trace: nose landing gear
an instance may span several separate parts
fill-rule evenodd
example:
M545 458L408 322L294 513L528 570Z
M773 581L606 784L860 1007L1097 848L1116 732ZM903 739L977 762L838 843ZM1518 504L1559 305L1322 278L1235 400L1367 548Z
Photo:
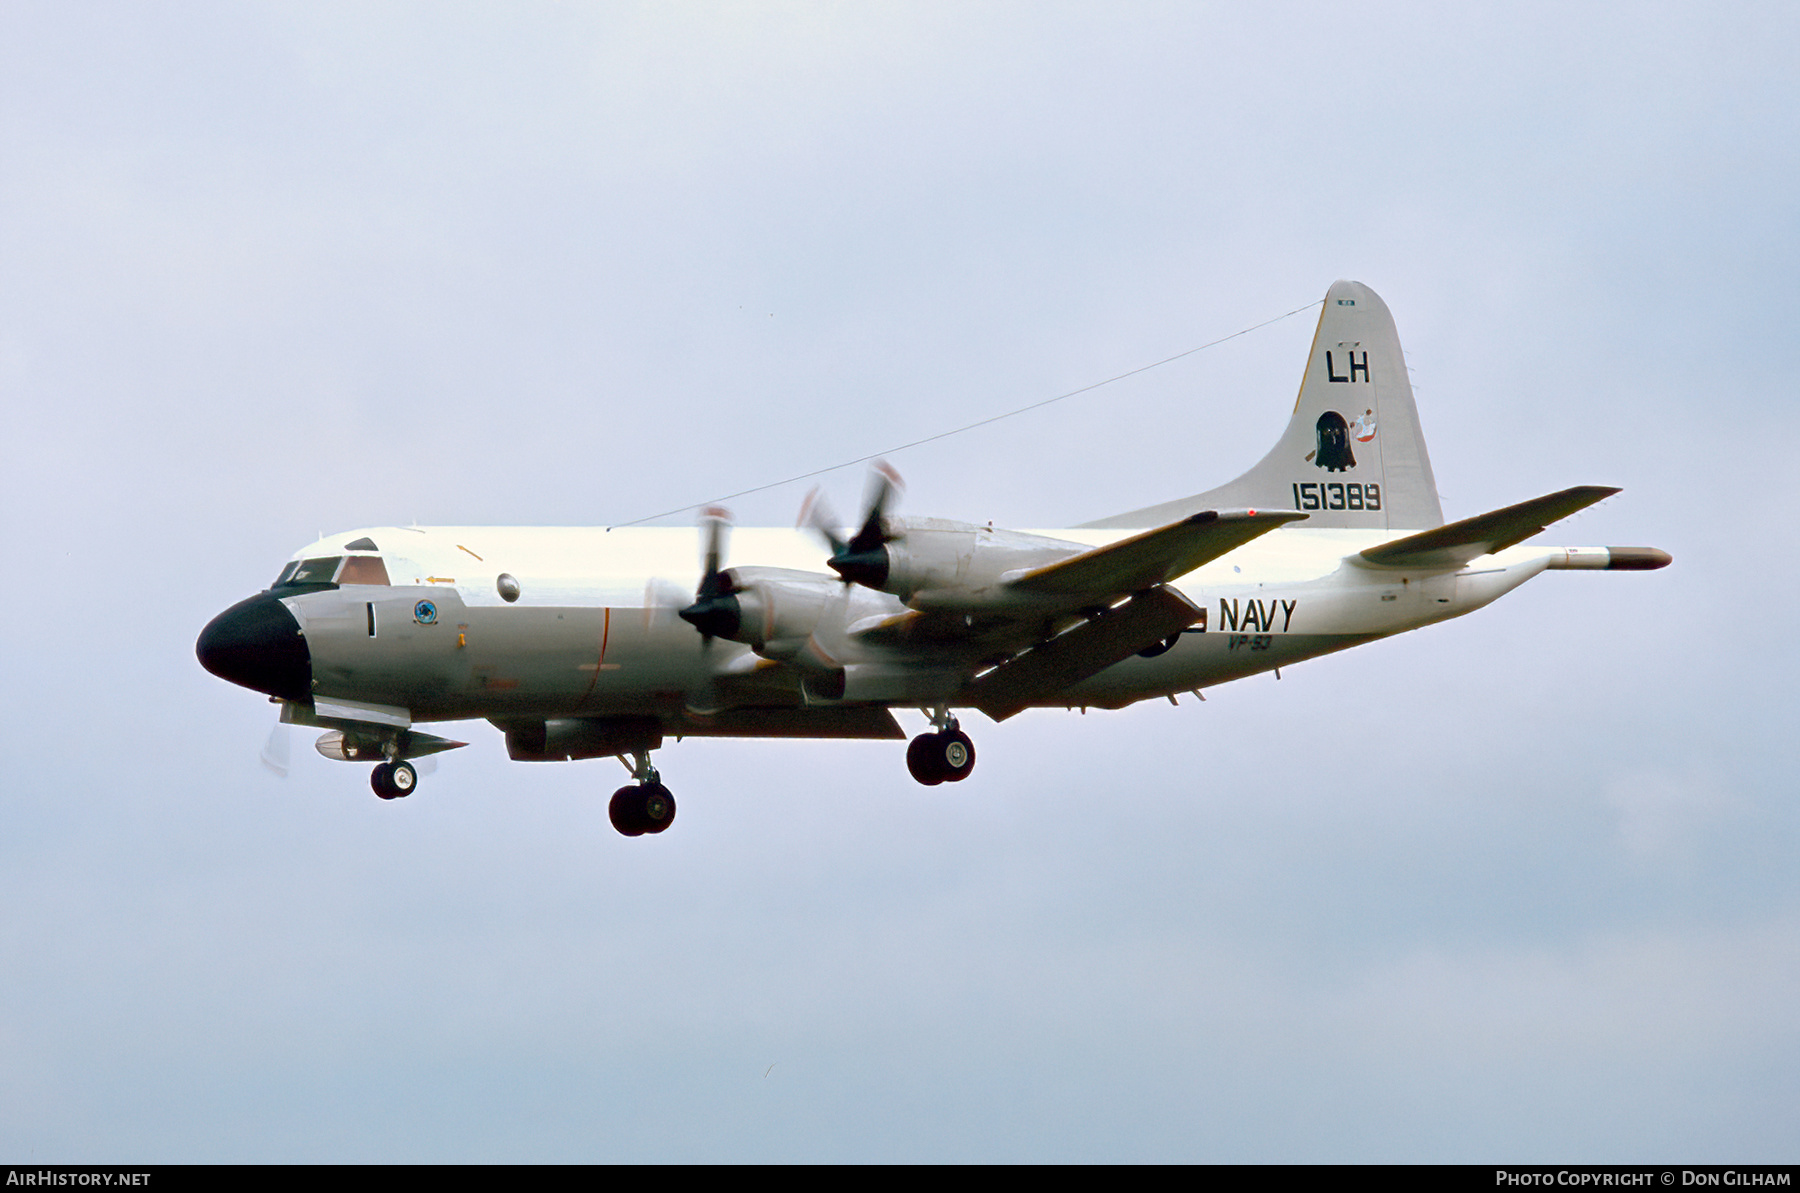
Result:
M931 715L935 731L917 736L908 744L907 759L908 771L922 785L933 786L946 782L960 782L972 772L975 762L975 748L968 735L960 730L957 721L946 708L941 707Z

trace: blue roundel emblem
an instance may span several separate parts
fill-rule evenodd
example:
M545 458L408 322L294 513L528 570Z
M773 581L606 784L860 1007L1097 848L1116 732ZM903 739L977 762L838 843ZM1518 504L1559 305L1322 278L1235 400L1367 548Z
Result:
M415 619L418 623L427 625L435 623L438 613L435 604L429 600L420 600L415 606L414 613Z

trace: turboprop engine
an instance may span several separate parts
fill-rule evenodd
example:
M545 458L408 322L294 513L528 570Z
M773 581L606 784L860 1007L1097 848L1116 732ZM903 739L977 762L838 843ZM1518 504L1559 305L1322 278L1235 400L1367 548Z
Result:
M1079 545L1061 540L940 519L895 519L887 520L886 539L867 566L842 566L835 556L829 563L843 578L894 595L914 609L979 608L994 604L1011 604L1017 599L1003 590L1005 583L1032 570L1064 559L1084 549Z
M1011 603L1015 598L1001 591L1007 580L1080 552L1083 547L1065 541L950 520L888 517L885 510L898 488L898 476L882 462L877 464L866 515L860 527L848 541L839 537L816 491L802 511L802 521L811 523L833 550L827 565L845 581L896 596L913 608L974 608L996 603Z
M706 643L717 637L747 645L761 657L793 665L802 672L807 693L823 700L842 697L846 681L843 663L820 643L819 630L842 630L850 597L841 581L819 573L757 566L720 569L726 520L723 511L709 510L703 574L693 603L678 613L698 630Z
M830 576L780 568L750 566L727 569L721 577L727 589L714 599L722 606L735 609L735 625L728 625L723 617L711 625L712 635L743 643L765 657L788 658L798 652L813 635L828 608L843 600L842 585ZM709 627L689 617L705 633Z

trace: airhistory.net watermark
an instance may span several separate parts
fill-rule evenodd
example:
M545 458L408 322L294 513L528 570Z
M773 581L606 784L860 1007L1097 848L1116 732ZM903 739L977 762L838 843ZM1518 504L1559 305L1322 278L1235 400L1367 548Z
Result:
M103 1187L137 1187L150 1185L151 1172L76 1172L47 1169L18 1170L8 1169L5 1185L23 1187L57 1187L80 1186Z

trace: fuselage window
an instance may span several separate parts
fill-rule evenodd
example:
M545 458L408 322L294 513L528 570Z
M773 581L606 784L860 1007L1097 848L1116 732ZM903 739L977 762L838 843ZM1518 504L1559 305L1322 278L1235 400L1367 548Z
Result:
M330 583L344 557L331 557L305 560L287 581L291 584Z
M339 584L388 585L390 581L382 558L371 556L349 556L338 578Z

